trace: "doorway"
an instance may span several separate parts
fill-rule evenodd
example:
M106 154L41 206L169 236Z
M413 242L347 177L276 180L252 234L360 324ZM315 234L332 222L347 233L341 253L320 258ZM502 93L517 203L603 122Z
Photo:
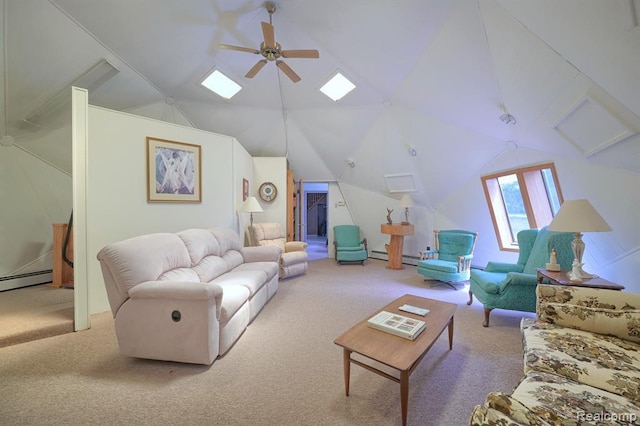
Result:
M305 239L308 244L308 252L310 260L328 258L328 229L329 229L327 209L328 193L328 183L305 183L304 188L304 221Z

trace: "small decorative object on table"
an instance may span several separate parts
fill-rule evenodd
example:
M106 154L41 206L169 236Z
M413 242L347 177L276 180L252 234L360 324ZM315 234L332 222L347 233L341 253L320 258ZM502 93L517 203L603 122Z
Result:
M391 209L387 208L387 222L390 226L393 223L391 218L391 214L393 211L393 209Z
M556 252L555 248L552 248L550 255L550 261L545 266L546 269L550 271L560 271L560 266L557 262Z

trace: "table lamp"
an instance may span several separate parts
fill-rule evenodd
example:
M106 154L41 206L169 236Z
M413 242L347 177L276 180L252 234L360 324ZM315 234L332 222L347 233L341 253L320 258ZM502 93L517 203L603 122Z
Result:
M580 281L595 277L582 269L583 264L582 259L585 248L585 244L582 240L582 232L605 232L613 230L594 208L588 200L584 199L577 200L568 200L563 203L557 214L548 227L548 231L565 232L575 232L575 237L572 243L572 247L574 258L571 271L569 277L571 281Z
M240 209L241 212L250 212L250 225L253 226L253 212L263 212L263 210L255 197L249 195L242 205Z
M407 225L409 224L408 217L408 213L409 207L415 206L414 205L414 203L412 199L408 194L404 194L401 199L400 202L400 206L405 208L405 221L400 223L403 225Z

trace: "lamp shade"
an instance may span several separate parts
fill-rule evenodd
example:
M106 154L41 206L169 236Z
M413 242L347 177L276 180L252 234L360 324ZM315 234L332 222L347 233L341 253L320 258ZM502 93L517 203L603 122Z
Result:
M251 213L258 212L263 212L262 208L255 197L249 195L240 208L241 213L242 212L247 212Z
M400 200L400 206L404 208L410 207L414 206L414 202L411 197L407 194L404 194Z
M594 208L588 200L584 199L578 199L576 200L566 200L562 205L558 213L548 227L548 231L569 232L602 232L611 231L612 229Z

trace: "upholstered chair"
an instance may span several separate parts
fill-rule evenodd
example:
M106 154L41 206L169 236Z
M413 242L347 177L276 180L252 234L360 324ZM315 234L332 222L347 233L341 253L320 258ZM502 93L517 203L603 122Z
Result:
M484 270L472 269L470 274L469 305L473 302L473 295L484 305L484 319L483 326L488 328L490 312L496 308L527 312L536 312L536 306L537 268L544 268L550 259L551 250L555 248L557 261L563 271L570 269L573 261L573 255L571 244L574 238L574 233L548 231L546 226L540 229L530 229L520 231L517 236L519 255L517 263L489 262Z
M275 246L281 249L282 253L280 259L279 275L281 279L305 273L308 268L308 262L307 243L302 241L286 241L285 233L279 223L254 223L249 229L251 245L256 246Z
M463 230L436 230L434 233L434 249L425 251L420 253L420 260L417 265L417 272L428 279L437 280L436 285L443 283L455 289L454 283L468 280L470 275L470 266L477 237L477 233Z
M360 227L356 225L338 225L333 227L334 238L335 258L338 264L349 263L361 263L363 266L365 261L368 257L367 239L360 236Z

